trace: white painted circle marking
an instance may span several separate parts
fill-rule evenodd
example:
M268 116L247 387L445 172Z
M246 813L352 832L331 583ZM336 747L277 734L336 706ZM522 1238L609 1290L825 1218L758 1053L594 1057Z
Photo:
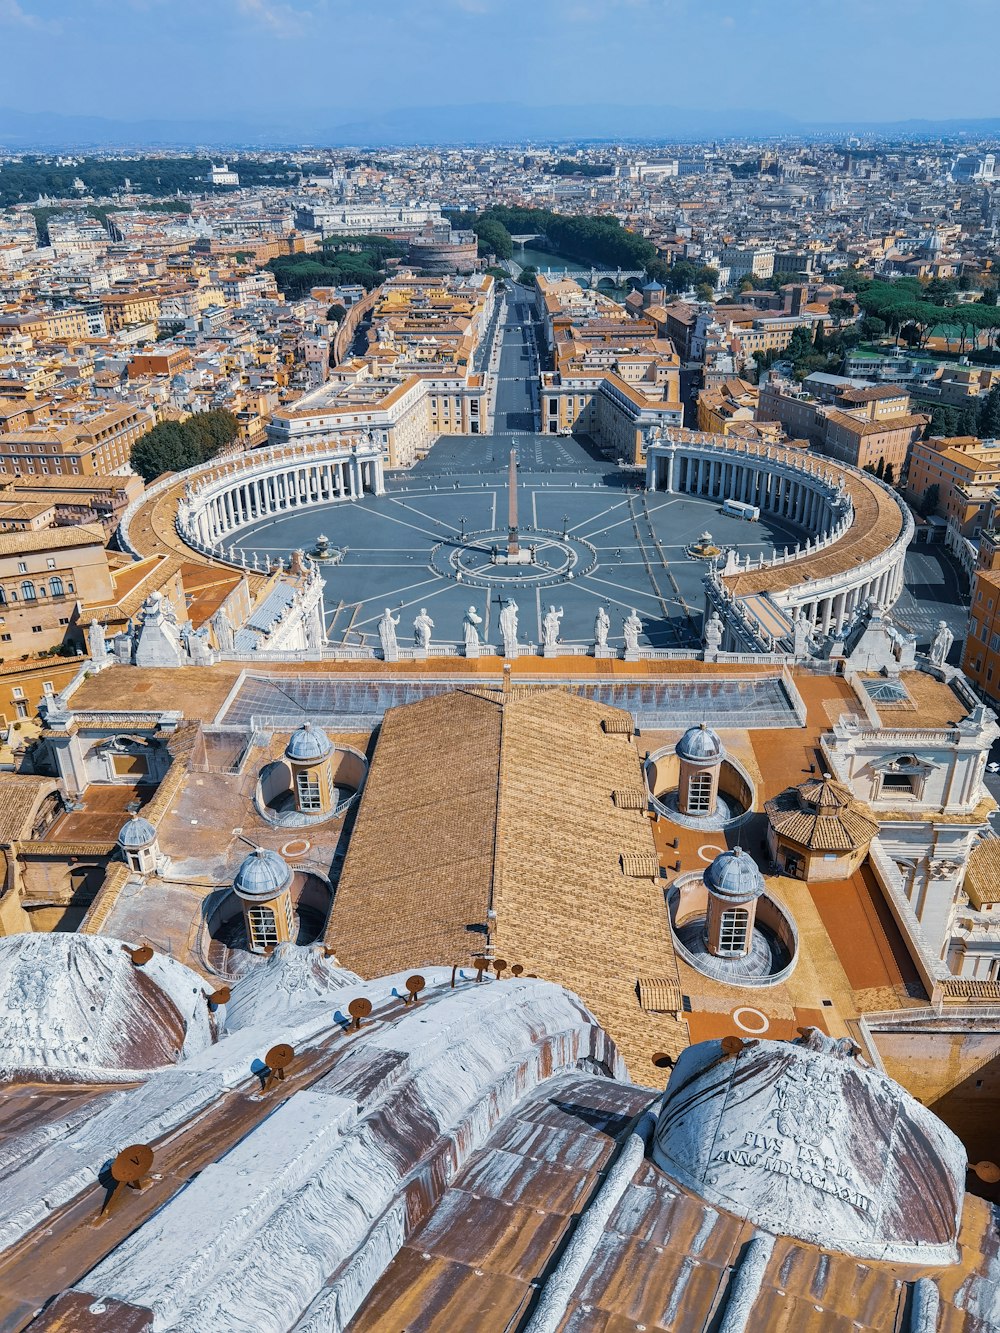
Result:
M769 1030L769 1020L765 1014L755 1008L747 1007L739 1007L730 1014L734 1022L741 1030L753 1035L760 1035ZM760 1020L760 1026L752 1026L743 1021L743 1016L750 1016Z
M300 857L310 850L311 846L310 840L302 839L294 839L287 842L281 847L281 855L295 858Z
M724 852L724 848L710 844L706 844L698 848L698 856L707 863L711 863L716 857Z

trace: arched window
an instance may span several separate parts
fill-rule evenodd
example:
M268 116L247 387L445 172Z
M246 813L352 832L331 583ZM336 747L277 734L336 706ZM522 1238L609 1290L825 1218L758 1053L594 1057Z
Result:
M0 605L5 605L7 601L6 591L0 586Z
M277 930L273 911L270 907L262 906L251 906L247 912L251 948L261 950L278 943Z
M700 771L689 776L687 798L687 812L694 814L711 812L711 801L713 781L712 774L707 771Z
M23 599L27 601L36 600L36 594L35 587L32 581L26 580L22 582L21 589Z
M62 579L57 576L52 576L49 581L49 590L52 597L60 597L64 595L64 585Z
M748 951L749 913L746 908L738 907L724 909L721 914L718 951L722 955L742 955Z

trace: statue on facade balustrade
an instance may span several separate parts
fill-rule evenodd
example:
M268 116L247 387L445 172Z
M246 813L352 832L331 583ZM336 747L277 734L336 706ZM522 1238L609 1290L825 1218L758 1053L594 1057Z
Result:
M384 661L398 661L398 645L396 633L396 628L400 622L400 618L392 616L391 610L387 607L377 625Z
M607 641L611 623L605 607L601 606L598 610L594 626L595 647L602 649L607 648Z
M505 658L516 656L518 627L518 605L513 599L507 598L503 602L499 618L499 626L503 642Z
M793 650L796 658L806 657L811 654L813 627L805 614L804 609L800 608L793 625Z
M628 617L623 620L623 630L626 653L634 653L638 651L638 639L643 630L643 623L633 607Z
M706 660L711 660L720 650L723 638L724 630L723 623L717 610L713 610L706 622L704 632L705 654Z
M467 655L476 655L481 645L479 629L483 622L483 617L478 614L474 605L470 605L463 619L463 628L464 642Z
M564 613L562 607L557 611L554 605L550 605L549 609L542 622L543 645L546 650L555 649L558 644L562 618Z
M930 648L929 657L931 662L935 665L941 667L945 665L948 655L954 641L954 635L945 621L940 620Z
M427 613L426 608L421 607L419 615L414 619L414 632L416 647L426 652L429 648L431 640L431 633L434 627L434 623Z

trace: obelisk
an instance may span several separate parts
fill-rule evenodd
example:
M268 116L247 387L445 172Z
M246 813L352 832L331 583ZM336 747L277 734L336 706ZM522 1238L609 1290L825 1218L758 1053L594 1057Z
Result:
M509 495L509 502L508 525L509 529L508 544L508 558L517 558L519 554L517 496L516 478L517 474L517 456L516 451L513 447L510 452L508 489Z

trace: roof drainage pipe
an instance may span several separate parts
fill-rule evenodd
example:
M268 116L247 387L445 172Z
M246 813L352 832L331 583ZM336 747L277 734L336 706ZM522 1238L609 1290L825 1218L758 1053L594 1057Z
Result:
M662 1099L658 1098L643 1114L624 1143L602 1186L579 1220L573 1236L554 1270L542 1289L538 1303L523 1333L556 1333L566 1314L568 1303L596 1249L609 1219L647 1153L657 1121Z

